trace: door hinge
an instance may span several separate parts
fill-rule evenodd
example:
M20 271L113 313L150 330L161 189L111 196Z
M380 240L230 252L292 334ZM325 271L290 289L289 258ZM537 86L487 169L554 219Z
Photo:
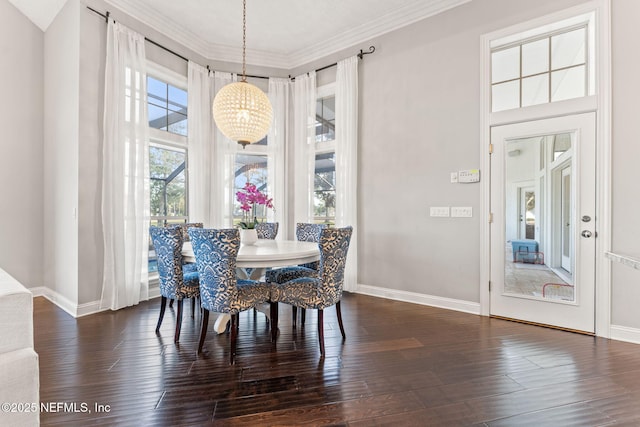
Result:
M489 154L493 154L493 145L491 142L489 145Z
M489 218L488 222L491 223L493 222L493 213L489 213Z

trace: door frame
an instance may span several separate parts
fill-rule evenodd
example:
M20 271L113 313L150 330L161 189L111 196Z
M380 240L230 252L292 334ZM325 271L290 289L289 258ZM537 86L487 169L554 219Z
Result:
M610 0L593 0L580 5L483 35L480 41L480 83L480 121L481 167L489 174L491 158L491 127L502 125L589 112L596 112L596 214L599 218L598 235L596 243L595 335L609 338L611 326L611 266L605 255L611 246L611 75L610 67L611 57ZM596 55L594 64L597 74L595 85L595 95L552 103L493 113L490 110L490 63L491 41L546 25L589 12L595 12L597 24L595 45ZM483 179L479 218L481 223L480 248L480 314L486 316L490 315L490 271L491 267L490 250L491 245L490 230L490 221L493 214L489 211L490 203L490 179Z

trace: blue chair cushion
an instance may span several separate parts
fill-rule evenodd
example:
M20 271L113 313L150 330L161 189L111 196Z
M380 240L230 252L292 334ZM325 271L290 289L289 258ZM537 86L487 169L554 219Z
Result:
M321 284L320 280L315 278L300 277L282 284L272 284L271 291L271 300L288 304L307 309L322 309L334 303L326 304L321 292L320 293Z
M276 283L280 284L299 278L304 277L308 277L317 278L318 274L317 270L316 270L301 266L293 266L291 267L287 267L275 269L270 270L266 272L266 279L267 283Z

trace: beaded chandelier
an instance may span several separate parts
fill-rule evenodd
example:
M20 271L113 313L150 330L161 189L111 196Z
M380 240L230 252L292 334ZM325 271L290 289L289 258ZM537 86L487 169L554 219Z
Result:
M246 81L246 0L243 0L243 40L242 63L242 81L228 84L219 91L214 100L212 110L215 123L223 134L230 139L236 141L244 147L249 144L259 141L267 134L271 123L272 115L272 107L268 98L262 90Z

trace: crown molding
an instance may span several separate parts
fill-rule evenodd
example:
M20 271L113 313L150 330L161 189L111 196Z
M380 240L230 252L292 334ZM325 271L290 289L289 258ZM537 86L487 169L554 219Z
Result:
M271 67L289 70L302 65L309 63L384 34L409 25L471 1L473 0L439 0L427 2L421 0L417 0L409 4L383 16L353 28L348 31L299 50L289 53L281 53L259 50L247 50L247 65ZM104 0L113 6L169 38L187 47L196 53L210 60L240 63L242 58L242 48L206 42L194 33L183 27L178 25L156 11L145 7L138 2L131 0Z
M371 21L365 23L348 31L299 50L290 54L288 68L294 68L309 63L340 51L344 49L367 41L371 39L401 28L469 2L473 0L441 0L434 2L417 1Z
M145 7L142 3L128 0L104 0L109 4L119 9L123 12L155 30L176 42L203 56L208 57L206 54L209 48L209 44L194 33L172 21L156 11L152 9Z

